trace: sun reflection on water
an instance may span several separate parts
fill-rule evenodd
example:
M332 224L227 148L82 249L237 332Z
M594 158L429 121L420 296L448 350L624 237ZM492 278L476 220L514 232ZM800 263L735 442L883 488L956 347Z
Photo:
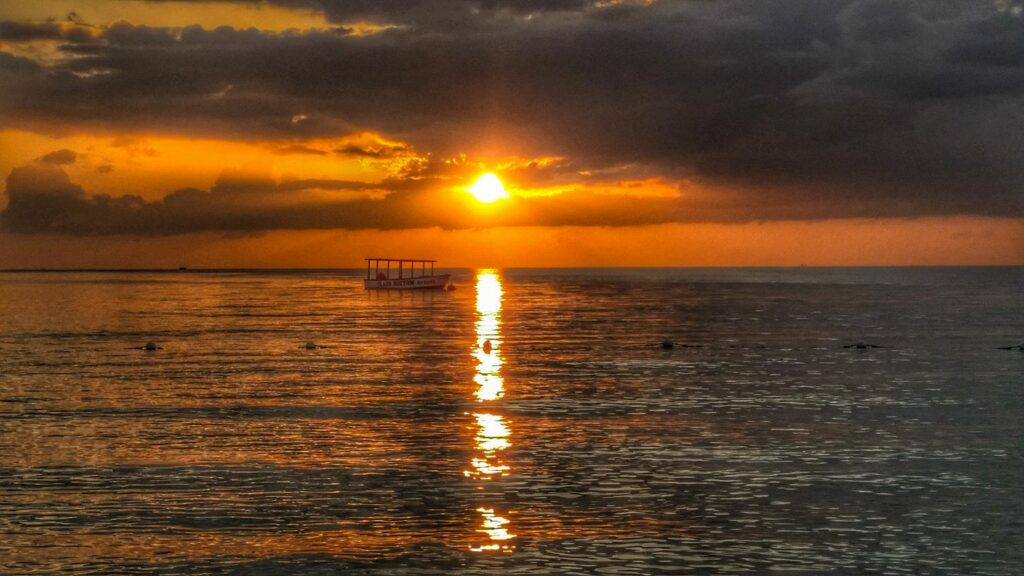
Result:
M473 469L465 471L466 476L484 480L489 480L492 476L506 475L511 469L500 460L498 453L512 446L509 440L511 433L500 415L485 413L474 413L477 429L475 439L477 449L482 453L471 461Z
M491 452L508 448L512 444L506 439L510 436L510 432L500 416L491 414L475 414L477 424L480 429L476 437L478 447L486 452Z
M476 294L476 343L472 354L477 361L475 380L476 387L474 395L478 403L490 403L503 398L506 389L501 374L503 363L501 352L501 315L503 291L499 275L494 270L482 270L477 273ZM509 475L512 469L501 458L501 453L511 447L511 430L502 415L482 410L473 413L476 431L474 439L477 453L470 463L472 468L463 473L476 481L487 481ZM511 542L516 536L509 531L510 520L491 505L476 508L481 517L481 527L475 531L486 536L486 540L478 545L471 545L470 550L476 552L511 552L515 547Z
M476 307L478 317L475 324L476 334L476 344L473 353L478 362L474 381L477 385L475 396L480 401L496 400L504 396L504 382L500 374L503 361L501 355L501 313L503 291L500 280L496 272L488 270L478 272L476 288L477 292Z
M510 551L512 546L503 542L513 539L517 536L509 533L506 527L510 522L508 519L497 515L493 509L481 507L476 509L483 517L483 526L477 531L487 535L491 543L469 548L475 552L505 550Z

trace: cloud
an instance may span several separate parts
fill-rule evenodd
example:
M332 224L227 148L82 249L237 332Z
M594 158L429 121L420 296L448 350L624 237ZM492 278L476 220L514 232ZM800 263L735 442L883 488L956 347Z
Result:
M24 22L5 21L0 23L0 41L8 42L12 43L17 42L26 42L38 40L58 40L63 38L63 31L61 25L55 22L46 22L42 23Z
M432 0L428 2L421 0L269 0L269 4L290 8L320 11L329 21L344 24L351 23L370 22L381 25L410 26L433 29L449 29L477 25L481 22L490 22L548 14L578 13L613 4L619 10L646 4L641 0L621 0L614 2L595 0ZM228 0L241 4L263 4L266 0ZM173 0L148 0L152 2L177 1ZM208 0L186 0L200 3Z
M77 159L77 154L75 151L67 149L62 149L46 154L39 159L39 163L59 165L73 164Z
M334 150L335 153L345 156L363 157L367 158L382 159L394 158L407 155L408 151L407 147L400 145L362 146L352 144Z
M326 151L300 144L292 144L275 148L275 151L282 154L303 154L323 156L329 154Z
M64 60L46 64L0 52L0 125L49 133L72 131L137 131L279 142L282 152L318 154L310 142L372 132L439 158L477 149L495 149L505 155L562 158L563 175L599 174L627 166L644 167L638 178L685 179L718 196L701 198L701 206L661 207L668 218L774 219L964 213L1018 216L1024 212L1024 167L1017 152L1024 146L1024 23L1010 5L962 0L770 0L664 1L652 3L468 1L382 1L278 0L278 5L321 10L333 23L372 21L396 26L365 35L316 30L274 33L248 29L156 28L117 23L81 39L61 37ZM375 159L404 155L402 146L358 142L335 149L341 156ZM556 217L560 204L530 204L548 222L599 217L582 210ZM25 37L57 34L52 29L22 30L12 24L8 35ZM527 176L538 184L550 171ZM175 227L160 220L161 231Z
M93 41L97 35L97 29L71 20L70 16L67 22L48 21L44 22L27 22L5 21L0 22L0 42L13 44L33 42L42 40L65 41L80 43L87 43Z
M822 206L805 203L807 193L796 193L789 189L760 189L764 203L752 207L745 194L694 189L681 182L625 180L563 185L555 194L520 194L497 204L481 206L453 182L464 182L473 165L437 161L422 170L375 182L294 178L277 181L264 175L226 170L209 190L188 188L175 191L156 201L134 195L91 194L73 182L62 167L75 153L64 149L12 171L6 180L7 207L0 215L3 229L14 233L89 236L120 235L161 236L207 231L240 234L277 230L364 229L388 230L433 227L454 230L515 226L627 226L698 222L725 222L891 216L944 215L965 212L933 198L923 203L904 201L884 204L855 194L836 199ZM539 181L551 181L539 174L550 168L556 181L563 167L554 159L548 163L526 162L520 166ZM976 204L970 214L1004 216L1008 207ZM656 185L659 194L642 194Z

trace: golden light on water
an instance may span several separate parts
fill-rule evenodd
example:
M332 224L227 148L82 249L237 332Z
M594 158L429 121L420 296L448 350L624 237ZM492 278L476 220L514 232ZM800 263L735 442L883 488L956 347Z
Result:
M503 289L496 270L486 269L478 272L476 287L477 294L476 305L476 310L481 320L488 320L494 323L488 325L496 332L500 327L500 320L498 319L502 306Z
M466 190L482 203L490 203L509 197L500 179L494 173L485 173L479 177L475 183Z
M475 458L470 462L473 467L473 471L466 471L465 475L476 478L486 480L493 476L506 473L510 470L509 466L502 464L496 464L484 459Z
M476 290L476 340L472 355L477 360L474 395L478 403L492 403L502 398L506 391L501 371L503 364L502 352L501 314L503 291L499 274L493 270L482 270L477 273ZM483 482L509 475L512 468L501 459L502 453L511 447L511 430L503 416L492 411L479 410L473 413L475 428L474 440L477 453L470 462L471 468L464 472L467 477ZM469 548L475 552L486 552L490 551L511 552L515 547L510 541L516 536L509 532L510 519L495 511L495 507L488 504L475 509L481 516L481 526L476 532L486 535L486 541Z
M510 446L510 442L507 440L511 433L507 426L505 425L501 416L492 414L475 414L476 419L479 429L476 439L479 447L486 452L491 452L499 450L504 450Z
M501 363L500 358L486 358L481 360L478 366L478 371L474 378L474 382L478 385L475 394L476 398L480 401L496 400L504 395L504 384L503 379L499 374Z
M507 550L511 547L500 543L513 539L517 536L510 533L506 527L510 522L508 519L497 515L493 509L481 507L476 510L484 517L482 528L477 531L487 535L491 543L469 548L475 552Z
M478 362L474 381L477 385L475 395L478 401L488 401L500 399L504 394L504 383L501 373L503 362L501 354L501 311L503 291L497 273L492 270L483 270L478 273L476 289L477 291L476 306L478 317L475 324L476 334L476 345L473 354Z
M476 446L481 455L470 461L473 469L465 472L466 476L484 480L489 480L492 476L505 475L510 471L510 467L501 461L498 453L512 446L509 439L512 434L500 415L485 413L474 413L477 429L475 437Z

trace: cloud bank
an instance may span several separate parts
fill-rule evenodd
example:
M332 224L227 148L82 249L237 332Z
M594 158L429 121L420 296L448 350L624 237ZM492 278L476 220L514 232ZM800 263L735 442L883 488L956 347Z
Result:
M396 144L328 150L344 157L380 159L403 154L405 142L437 159L488 146L511 154L565 157L574 169L558 179L634 166L643 177L691 183L701 194L652 199L577 193L517 200L488 220L451 210L445 181L429 174L351 187L379 191L378 197L327 199L273 182L232 188L223 180L209 190L180 190L157 202L85 192L61 171L62 158L18 168L7 179L6 228L23 232L167 234L189 230L351 227L394 228L423 225L451 227L497 224L619 224L962 214L1024 217L1024 55L1024 27L1018 3L950 0L728 0L637 2L388 1L272 0L282 6L320 10L332 25L323 29L273 32L225 27L217 29L9 22L0 23L0 126L51 134L140 132L279 142L281 147L323 154L306 142L370 131L393 137ZM9 48L40 40L56 43L63 58L44 62ZM359 22L375 23L372 33L358 32Z

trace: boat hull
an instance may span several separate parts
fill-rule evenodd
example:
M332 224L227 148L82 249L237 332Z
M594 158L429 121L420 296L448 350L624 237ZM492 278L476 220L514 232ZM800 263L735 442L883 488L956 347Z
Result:
M426 276L411 278L378 280L374 279L364 279L364 288L369 289L403 290L418 289L442 289L448 284L450 275L448 274L432 276Z

